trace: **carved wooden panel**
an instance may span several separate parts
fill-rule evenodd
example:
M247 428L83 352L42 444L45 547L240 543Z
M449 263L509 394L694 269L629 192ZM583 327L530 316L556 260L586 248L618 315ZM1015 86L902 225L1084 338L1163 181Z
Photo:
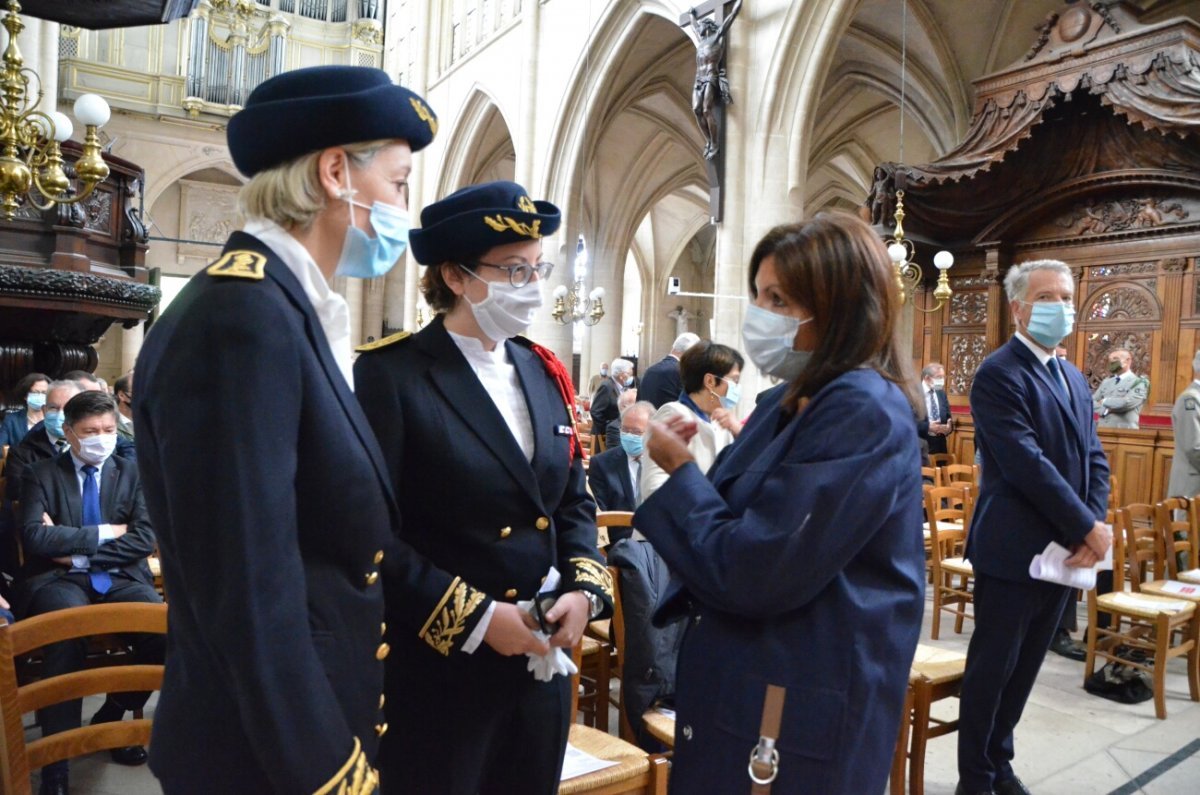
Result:
M1085 356L1083 373L1088 380L1090 387L1094 390L1104 378L1109 376L1107 355L1114 348L1124 348L1131 353L1133 372L1140 375L1148 375L1151 371L1152 338L1154 333L1148 330L1097 335L1088 341Z
M1040 230L1057 237L1084 236L1162 227L1187 221L1192 216L1189 208L1181 201L1150 196L1076 205ZM1053 230L1057 227L1057 235Z
M950 307L950 325L982 325L986 323L987 317L988 297L986 292L973 291L967 292L954 292L951 298Z
M989 275L975 275L977 276L957 277L952 277L950 281L952 289L956 291L973 288L986 288L995 283L995 279Z
M952 395L968 396L973 382L974 375L988 353L985 334L957 334L949 336L949 347L950 355L946 364L947 376L947 392Z
M1082 321L1149 321L1158 320L1161 315L1161 309L1153 292L1154 280L1146 280L1141 283L1123 282L1107 286L1094 293L1087 299L1082 317Z
M1088 275L1092 279L1134 275L1153 274L1157 273L1157 262L1151 261L1147 262L1127 263L1111 265L1094 266L1088 269Z

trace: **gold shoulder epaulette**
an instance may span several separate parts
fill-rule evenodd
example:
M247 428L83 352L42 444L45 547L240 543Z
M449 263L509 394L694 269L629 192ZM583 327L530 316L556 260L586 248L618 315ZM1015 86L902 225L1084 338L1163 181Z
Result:
M408 331L401 331L396 333L374 341L366 343L355 348L355 352L367 352L383 348L412 336L412 332Z
M247 250L234 250L227 252L205 270L208 275L218 277L229 277L254 280L262 280L265 274L266 256L258 252Z

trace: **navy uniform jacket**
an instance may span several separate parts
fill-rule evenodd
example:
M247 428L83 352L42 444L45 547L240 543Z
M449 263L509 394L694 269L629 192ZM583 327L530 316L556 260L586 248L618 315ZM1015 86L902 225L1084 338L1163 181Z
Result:
M169 608L169 629L165 679L154 721L150 765L168 793L303 793L352 784L374 757L381 718L383 592L378 573L380 554L393 530L395 510L379 450L364 416L334 359L312 305L288 267L255 237L235 232L221 260L192 279L152 329L138 359L137 444L146 503L160 543Z
M383 449L403 519L400 538L421 553L428 566L418 572L393 572L386 562L390 640L397 649L396 666L415 655L427 665L434 655L463 657L461 648L493 599L511 602L533 598L551 564L562 574L562 590L589 590L611 605L611 583L598 551L594 503L586 492L581 458L568 459L573 424L562 397L534 352L513 340L504 343L524 390L535 439L535 454L530 464L470 365L446 331L440 315L416 335L397 335L367 348L354 365L357 394ZM486 660L491 649L478 649L472 657Z
M690 599L692 616L678 663L676 738L671 785L673 794L748 792L747 760L758 738L767 683L787 687L778 747L782 763L771 793L879 793L885 787L924 609L924 561L918 445L911 406L898 388L872 370L857 369L840 376L813 397L799 416L788 420L779 406L788 384L767 392L733 445L726 449L706 479L693 462L683 466L639 508L634 520L679 579L664 598L656 620L668 620Z
M1087 381L1074 366L1060 360L1072 396L1068 403L1047 367L1043 366L1025 344L1015 337L987 357L975 375L970 401L985 474L968 536L967 554L977 572L1012 581L1029 581L1028 564L1053 540L1067 547L1082 543L1096 521L1105 520L1109 488L1109 466L1098 439Z
M652 403L656 409L668 402L677 401L683 389L679 360L669 355L648 368L642 378L637 398Z

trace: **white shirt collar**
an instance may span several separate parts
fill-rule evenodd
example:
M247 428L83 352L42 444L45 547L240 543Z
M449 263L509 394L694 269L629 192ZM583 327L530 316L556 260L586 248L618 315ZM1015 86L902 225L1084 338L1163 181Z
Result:
M309 252L299 241L279 225L271 220L256 217L248 219L243 231L257 238L269 246L295 276L314 308L335 360L349 387L354 389L350 315L347 301L331 288Z
M446 329L447 332L468 361L485 365L504 364L507 360L506 347L503 341L498 342L493 350L487 350L480 339L472 336L462 335Z
M1013 335L1035 355L1042 366L1046 366L1049 360L1055 356L1054 352L1048 353L1041 348L1025 336L1020 330Z
M77 476L83 477L82 468L88 465L88 463L77 457L73 449L74 448L68 448L69 454L73 464ZM107 459L98 466L96 466L97 471L101 471L108 462L111 457L111 455Z

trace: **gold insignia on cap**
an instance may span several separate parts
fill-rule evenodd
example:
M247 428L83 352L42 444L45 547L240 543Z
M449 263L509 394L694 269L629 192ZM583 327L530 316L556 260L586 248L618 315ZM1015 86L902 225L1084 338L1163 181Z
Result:
M227 252L205 270L208 275L220 277L230 277L255 280L263 280L267 259L262 253L246 250L236 250Z
M536 214L537 210L535 205L531 199L526 195L522 195L517 200L517 208L527 213Z
M421 120L426 122L433 134L437 135L438 123L431 111L425 104L415 97L410 97L410 102L417 115Z
M513 231L521 235L535 239L539 239L543 236L540 232L540 219L528 224L520 222L508 216L497 215L493 216L484 216L484 222L496 232Z
M379 349L408 338L413 334L408 331L401 331L385 337L356 347L355 351L360 353ZM376 561L377 564L382 558L381 555Z

